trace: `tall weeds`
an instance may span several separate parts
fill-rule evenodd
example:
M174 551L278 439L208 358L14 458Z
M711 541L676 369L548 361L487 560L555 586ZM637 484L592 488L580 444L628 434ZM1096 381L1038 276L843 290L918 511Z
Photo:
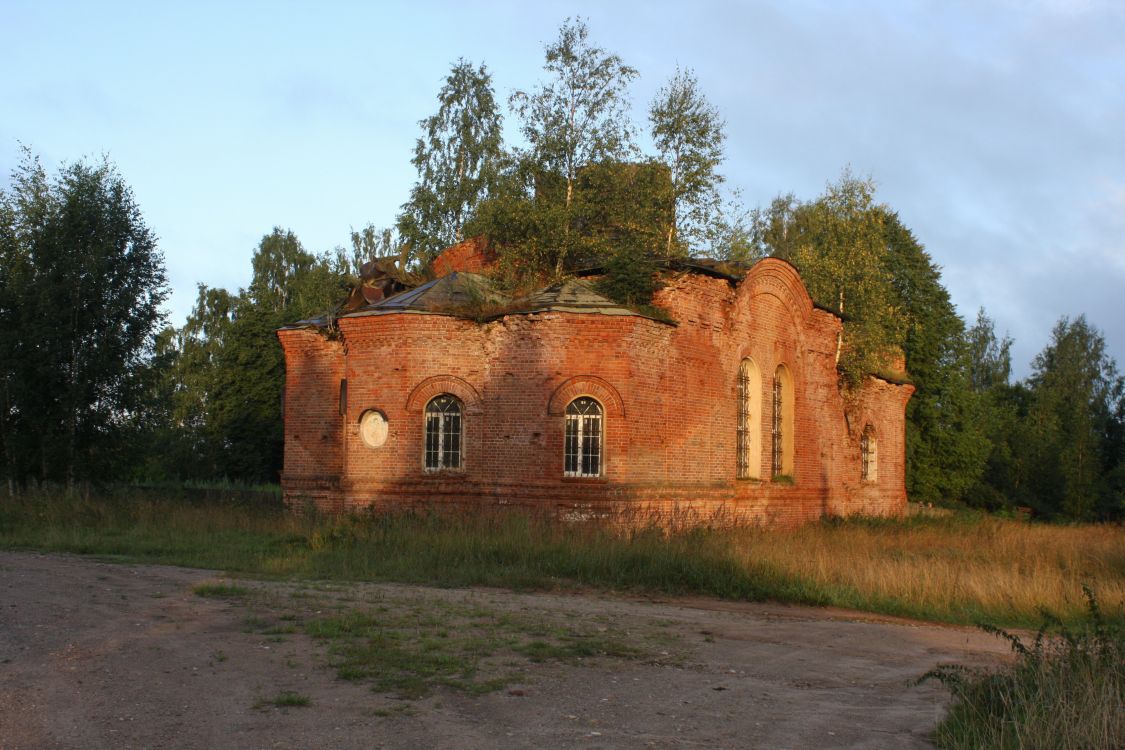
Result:
M1125 632L1120 623L1106 620L1091 589L1086 586L1087 612L1085 620L1069 628L1049 614L1030 645L1016 636L993 626L981 627L1009 642L1017 658L1012 665L996 670L970 670L957 666L942 666L923 677L938 680L950 688L955 700L949 714L934 733L940 747L961 749L996 748L1002 749L1051 748L1057 750L1125 747Z

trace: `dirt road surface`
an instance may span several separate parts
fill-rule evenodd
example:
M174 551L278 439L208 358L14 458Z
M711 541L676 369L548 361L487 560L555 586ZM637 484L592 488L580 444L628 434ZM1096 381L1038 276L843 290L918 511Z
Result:
M0 749L179 748L409 748L914 748L930 746L927 736L944 712L948 694L933 682L915 686L915 679L940 662L989 663L1004 657L1004 645L978 631L801 607L692 600L653 601L598 594L523 594L487 589L439 589L382 584L330 585L235 580L255 593L253 602L201 596L193 590L206 582L228 581L213 571L109 563L81 557L0 552ZM326 642L298 630L271 636L245 624L273 616L296 623L295 607L329 607L338 608L376 602L390 615L396 607L437 614L470 605L477 611L513 613L633 635L648 657L505 661L514 674L502 687L481 693L441 687L413 700L374 690L369 682L339 679ZM298 695L308 705L277 705L280 694Z

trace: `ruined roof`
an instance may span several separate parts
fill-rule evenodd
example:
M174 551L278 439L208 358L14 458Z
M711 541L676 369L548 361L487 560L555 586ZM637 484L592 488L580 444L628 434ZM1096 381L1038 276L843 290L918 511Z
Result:
M519 312L530 313L552 311L581 312L593 312L611 315L636 315L636 312L611 300L595 291L588 283L575 279L568 279L551 285L532 294L521 304Z
M496 319L508 315L520 315L550 312L562 312L642 317L666 322L670 321L648 315L615 302L596 291L588 282L572 278L554 283L522 298L514 298L498 290L492 280L487 277L467 272L455 272L410 289L341 314L339 318L364 317L400 313L451 315L476 319L480 321ZM283 328L325 327L330 324L329 318L323 316L297 322Z
M467 272L454 272L411 289L367 305L342 317L359 317L400 312L450 314L460 312L470 312L477 308L509 303L512 299L497 289L492 280L487 277Z

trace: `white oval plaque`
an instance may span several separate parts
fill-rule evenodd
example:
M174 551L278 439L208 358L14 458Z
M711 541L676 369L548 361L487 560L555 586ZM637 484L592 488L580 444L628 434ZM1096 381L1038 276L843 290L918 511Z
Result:
M376 410L367 410L360 416L360 435L364 444L372 449L381 447L386 441L388 434L388 423L384 415Z

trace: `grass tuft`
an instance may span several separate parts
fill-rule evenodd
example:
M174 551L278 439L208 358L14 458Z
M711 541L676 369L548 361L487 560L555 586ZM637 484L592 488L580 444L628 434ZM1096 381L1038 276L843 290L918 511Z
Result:
M268 706L272 706L280 708L295 707L306 707L311 705L311 699L293 691L282 691L272 698L259 701L255 704L255 708L263 708Z

